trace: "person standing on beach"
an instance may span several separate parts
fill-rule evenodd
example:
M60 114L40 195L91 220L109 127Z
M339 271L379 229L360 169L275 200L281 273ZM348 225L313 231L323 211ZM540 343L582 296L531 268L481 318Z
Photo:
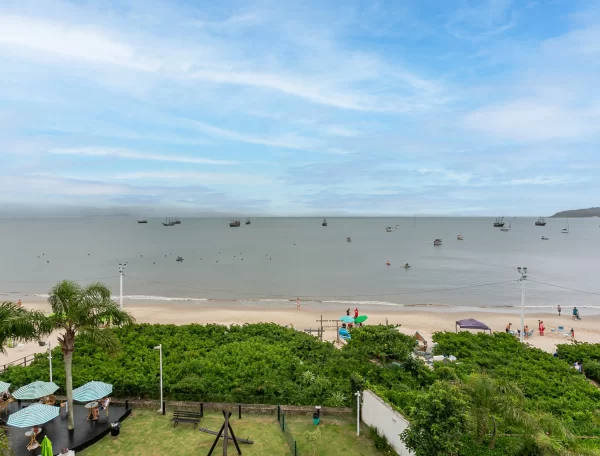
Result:
M528 331L528 326L525 326L524 329L524 339L528 339L528 335L529 329Z
M296 301L297 309L298 310L300 310L300 301L299 296Z
M562 310L560 305L557 306L558 316L562 315L561 314L561 312Z
M510 333L510 331L512 323L508 323L506 327L506 333Z
M19 305L17 306L22 306L22 303L20 299L19 299L17 303Z
M359 315L359 313L358 308L355 308L354 313L354 318L356 319Z
M346 312L347 316L350 316L350 311L351 311L349 307Z

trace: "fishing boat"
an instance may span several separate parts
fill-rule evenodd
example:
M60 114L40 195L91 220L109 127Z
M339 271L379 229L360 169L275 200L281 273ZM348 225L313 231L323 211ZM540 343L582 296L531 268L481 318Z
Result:
M457 240L464 240L464 238L462 234L458 234L457 236Z
M537 221L535 222L535 226L545 226L547 222L545 220L543 217L539 217Z
M328 222L327 222L326 218L324 218L322 224L323 228L324 227L328 226Z
M386 228L386 232L392 232L394 230L393 227L389 226L387 227Z
M569 232L569 222L567 218L567 220L566 227L561 230L561 233L568 234Z
M175 218L177 219L174 219L173 224L176 225L181 224L181 220L179 218Z
M543 237L542 235L541 240L548 240L548 237L544 236Z
M505 225L504 218L505 217L498 217L493 224L494 227L502 227Z
M435 239L433 245L436 246L442 245L442 239Z
M175 224L175 222L170 218L165 218L165 220L162 224L164 225L162 226L174 226Z
M511 227L511 226L510 222L508 227L503 227L502 226L501 231L507 232L510 231Z
M347 237L347 243L351 243L352 242L352 238L351 237Z
M179 256L178 256L176 260L178 262L182 262L184 261L183 257Z
M246 225L250 225L251 223L251 222L248 218L245 222Z
M140 224L146 224L148 223L147 219L143 218L139 218L141 219L138 219L137 223Z
M239 220L231 220L229 224L230 227L240 227L241 223Z

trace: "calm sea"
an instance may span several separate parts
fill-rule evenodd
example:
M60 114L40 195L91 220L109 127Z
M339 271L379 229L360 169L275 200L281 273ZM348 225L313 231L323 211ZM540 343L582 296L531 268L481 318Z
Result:
M54 283L64 278L82 281L101 280L119 294L118 263L128 262L123 283L126 299L167 301L175 299L240 301L271 300L278 302L296 299L368 305L442 304L452 306L495 307L521 305L517 266L527 266L529 270L526 304L533 307L577 306L600 308L599 282L600 236L600 219L570 219L570 234L562 234L566 220L549 218L546 227L535 227L533 218L506 219L513 226L508 233L492 226L493 218L417 218L415 227L413 218L331 218L327 227L321 227L321 218L254 218L251 224L231 229L226 219L183 219L181 226L163 227L160 219L149 219L146 225L129 218L81 218L0 220L0 238L2 242L2 260L0 264L0 299L32 299L32 295L44 295ZM443 246L433 246L434 238L443 238ZM385 226L397 226L393 232L386 232ZM183 256L184 262L176 262L176 256ZM464 237L463 242L456 239L460 232ZM568 289L592 292L588 294Z

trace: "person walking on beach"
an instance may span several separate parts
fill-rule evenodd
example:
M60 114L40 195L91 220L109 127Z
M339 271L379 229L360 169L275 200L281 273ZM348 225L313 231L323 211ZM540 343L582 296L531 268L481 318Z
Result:
M510 331L512 323L508 323L506 327L506 333L510 333Z
M541 321L540 324L539 328L539 332L540 336L544 336L545 327L543 321Z
M572 340L573 339L575 338L574 328L572 328L570 332Z
M562 310L560 305L557 306L558 316L562 315L561 314L561 312Z
M299 296L296 301L297 309L298 310L300 310L300 301Z
M579 312L577 308L575 307L574 306L572 313L572 320L579 320Z

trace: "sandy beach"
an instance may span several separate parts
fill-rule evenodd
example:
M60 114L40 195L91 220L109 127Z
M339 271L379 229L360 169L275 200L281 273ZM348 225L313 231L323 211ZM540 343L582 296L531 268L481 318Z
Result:
M170 303L166 305L154 302L143 302L127 303L125 307L139 323L187 324L192 323L206 324L213 323L226 325L250 323L271 322L286 326L293 326L296 330L315 329L320 325L321 316L325 325L324 340L336 340L335 321L347 311L345 306L328 306L324 308L318 303L302 303L299 311L294 302L284 305L254 305L242 306L229 303L207 301L200 306L187 303ZM367 324L399 324L401 332L412 335L417 331L430 342L433 333L439 331L455 331L455 321L466 318L474 318L484 322L495 331L504 331L510 321L514 330L520 326L520 314L518 309L491 309L486 311L432 306L416 307L390 308L385 307L359 308L359 312L368 315ZM556 312L532 312L530 308L525 317L525 324L531 329L535 329L535 334L527 340L530 345L552 353L557 344L568 342L571 338L551 330L561 324L567 331L574 327L576 340L585 342L600 343L600 316L583 316L582 320L572 321L569 309L563 309L568 312L559 317ZM7 353L0 355L0 364L4 364L34 353L38 353L46 350L35 341L18 348L6 348ZM49 304L41 302L23 304L29 308L50 312ZM542 320L547 328L544 337L537 334L538 320ZM56 345L56 334L46 339Z

